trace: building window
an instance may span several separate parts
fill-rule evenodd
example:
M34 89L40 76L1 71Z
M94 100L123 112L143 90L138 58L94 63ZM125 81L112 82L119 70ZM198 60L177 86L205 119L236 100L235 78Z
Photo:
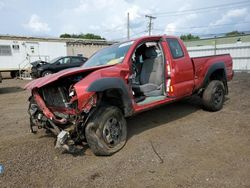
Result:
M11 56L12 54L11 50L11 46L9 45L0 45L0 56Z
M30 46L30 49L33 54L35 51L35 50L34 46Z

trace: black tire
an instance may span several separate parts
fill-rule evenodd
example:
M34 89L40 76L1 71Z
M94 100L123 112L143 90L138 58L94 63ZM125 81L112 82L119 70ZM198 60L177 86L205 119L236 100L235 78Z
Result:
M36 103L33 96L32 96L29 98L29 102L28 113L30 117L30 132L34 134L38 133L37 132L37 129L32 128L35 127L36 127L36 126L33 121L32 119L33 117L31 116L35 115L36 112L33 114L30 113L30 109L31 109L33 104L37 104Z
M202 99L203 101L203 105L204 109L210 111L214 111L212 112L218 111L222 109L225 97L225 89L224 85L221 81L217 80L212 80L208 85L203 93Z
M46 70L48 71L44 71L42 74L42 77L46 76L53 73L51 72L53 71Z
M122 149L126 142L127 138L127 128L126 121L120 109L114 106L108 106L106 107L101 107L97 110L88 123L85 129L85 134L87 142L92 151L95 155L102 156L108 156L113 154L117 152L121 149Z
M10 74L11 78L14 78L19 77L19 71L11 71Z

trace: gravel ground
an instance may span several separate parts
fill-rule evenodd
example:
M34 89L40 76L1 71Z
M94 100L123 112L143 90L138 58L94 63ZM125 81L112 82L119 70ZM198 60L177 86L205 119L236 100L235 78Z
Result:
M0 176L0 187L176 187L180 188L185 187L250 187L250 73L236 74L233 81L229 83L230 93L227 97L223 110L215 113L203 111L200 107L199 100L193 98L189 100L167 105L157 109L142 113L127 120L129 137L127 144L120 152L110 157L95 157L86 145L84 151L76 155L68 154L54 149L54 138L41 131L36 135L29 133L29 122L27 111L29 91L25 91L21 88L29 81L6 79L0 85L0 103L1 107L0 120L0 164L4 164L5 168L4 174ZM159 156L155 153L154 148Z

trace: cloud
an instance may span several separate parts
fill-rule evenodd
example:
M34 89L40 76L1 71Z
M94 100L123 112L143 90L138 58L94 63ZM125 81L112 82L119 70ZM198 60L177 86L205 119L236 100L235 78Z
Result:
M78 26L70 23L66 24L65 24L61 26L62 28L62 32L60 33L64 33L77 34L82 32L80 30L79 27L76 27Z
M128 3L132 3L136 0L123 0Z
M175 33L176 29L176 23L170 23L166 25L165 32L167 34L171 34L171 35Z
M249 24L243 24L231 25L220 27L209 27L210 25L217 24L246 22L250 21L249 7L243 5L228 9L220 8L209 11L197 11L193 14L181 14L182 11L199 8L213 6L219 3L215 0L209 1L189 0L184 1L182 0L171 1L141 0L66 0L55 1L43 0L42 3L31 3L31 0L27 0L28 4L21 1L13 0L0 0L0 12L1 24L7 27L0 27L0 33L27 34L49 34L53 36L58 36L63 33L94 33L102 36L108 39L113 39L120 38L126 35L127 12L130 12L130 28L131 37L137 37L146 34L142 31L148 30L147 29L149 19L145 18L145 14L149 14L158 18L153 20L153 34L161 34L165 33L175 35L191 33L195 34L216 33L226 32L232 30L244 31L249 30ZM181 13L177 16L164 15L160 14L165 12L177 12ZM46 14L44 14L44 7L46 7ZM31 14L35 9L35 14ZM24 24L19 25L20 21ZM25 23L21 21L26 19ZM198 26L206 26L201 28ZM227 0L222 0L223 2Z
M231 23L233 21L239 20L239 18L243 18L247 16L248 15L248 11L247 8L242 8L238 9L230 10L223 15L221 19L217 20L217 21L210 24L211 26L225 24Z
M174 35L183 31L182 27L187 27L191 25L198 17L196 13L192 13L185 16L181 16L175 18L173 22L168 23L165 27L165 31L163 31L167 34ZM190 9L190 5L188 4L186 4L179 8L178 12L184 11ZM181 29L178 29L179 28Z
M79 5L75 8L73 10L74 12L79 13L87 11L106 10L104 9L107 8L112 7L116 1L114 0L80 0L80 1Z
M146 28L146 21L145 14L149 14L151 11L146 8L143 8L139 5L135 4L130 1L123 0L119 1L115 0L79 0L75 7L67 8L63 10L60 19L62 23L62 27L60 28L60 32L72 32L73 25L78 28L74 31L75 33L79 31L83 33L92 32L101 35L106 38L118 38L126 34L127 14L129 11L130 15L130 26L132 34L137 33L142 30L142 26Z
M0 10L5 6L4 2L0 1Z
M62 33L71 31L68 25L76 26L78 28L75 33L79 31L83 33L87 33L88 32L98 34L108 39L114 39L123 37L127 32L127 13L130 12L130 30L131 36L135 37L139 33L146 30L148 20L145 16L145 14L150 14L156 11L158 7L154 0L149 0L146 2L152 6L147 6L143 0L84 0L77 0L77 3L70 7L65 7L57 20L60 20L61 26L62 27L58 28L58 33Z
M126 14L129 13L130 23L131 30L132 29L136 29L140 27L144 24L145 20L145 16L146 14L150 14L151 12L150 10L146 9L142 9L138 6L137 5L133 5L131 6L127 9L124 11L124 15L128 15Z
M118 28L119 30L125 23L126 19L125 14L123 15L123 11L127 4L124 0L120 1L114 0L80 0L76 6L72 8L67 8L63 10L60 17L63 22L63 28L68 28L70 27L66 25L74 25L80 29L77 29L82 31L80 32L86 32L97 31L102 29L102 31L107 30L111 31ZM67 29L68 32L71 29Z
M97 31L101 29L99 25L91 25L90 24L89 29L93 31Z
M134 5L130 7L126 10L125 9L125 13L128 12L129 12L130 20L133 21L137 19L142 16L142 13L139 13L140 9L137 5Z
M33 32L49 32L51 30L47 23L42 21L40 17L38 15L34 14L32 15L31 16L27 24L24 24L24 27L31 30Z

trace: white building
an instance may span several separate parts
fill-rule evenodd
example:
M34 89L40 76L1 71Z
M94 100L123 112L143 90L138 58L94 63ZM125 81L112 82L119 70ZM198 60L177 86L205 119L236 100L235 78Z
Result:
M11 72L13 76L21 70L26 70L30 68L30 63L34 61L39 60L49 61L59 56L67 56L67 49L66 42L62 40L56 39L27 37L5 36L0 36L0 72Z

